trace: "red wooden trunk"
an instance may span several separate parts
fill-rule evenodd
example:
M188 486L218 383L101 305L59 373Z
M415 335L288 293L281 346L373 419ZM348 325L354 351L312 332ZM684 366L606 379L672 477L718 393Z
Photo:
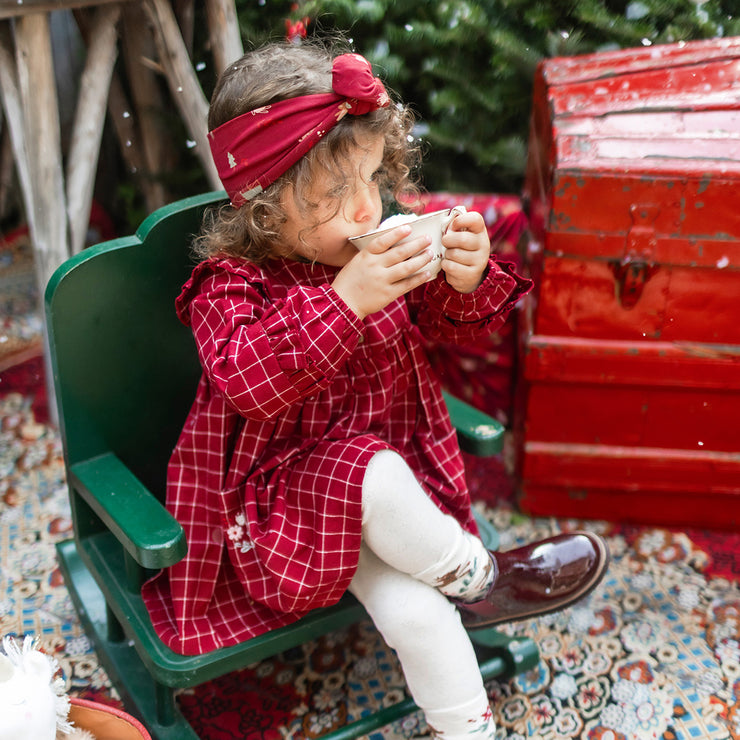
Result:
M536 76L525 196L530 200L532 234L525 259L537 286L525 304L521 344L522 389L518 399L517 442L522 507L530 513L665 524L738 527L740 516L740 39L723 39L548 60L541 65Z

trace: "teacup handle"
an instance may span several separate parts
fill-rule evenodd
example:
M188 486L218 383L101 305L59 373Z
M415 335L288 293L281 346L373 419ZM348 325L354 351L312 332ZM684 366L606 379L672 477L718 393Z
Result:
M462 205L457 205L451 209L448 215L443 219L442 224L442 234L444 235L452 221L456 216L467 212L466 207Z

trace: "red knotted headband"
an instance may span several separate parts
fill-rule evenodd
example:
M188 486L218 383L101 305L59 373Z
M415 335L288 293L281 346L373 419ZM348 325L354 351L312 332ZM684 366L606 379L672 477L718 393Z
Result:
M332 70L332 93L302 96L277 102L248 112L226 122L209 133L209 140L214 161L220 178L234 207L238 207L271 184L311 149L325 133L347 114L362 115L388 105L390 99L381 81L373 75L370 63L359 54L344 54L334 59Z

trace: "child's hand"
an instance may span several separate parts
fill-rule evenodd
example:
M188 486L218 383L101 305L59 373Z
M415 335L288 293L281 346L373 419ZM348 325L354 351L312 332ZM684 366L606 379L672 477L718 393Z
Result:
M460 293L470 293L477 289L483 280L484 272L488 264L490 253L490 242L483 217L479 213L471 211L459 214L454 218L442 240L446 250L445 256L441 263L441 268L449 285Z
M412 229L407 225L402 225L387 233L380 235L361 250L340 270L332 284L333 288L345 302L361 319L383 308L396 299L429 280L432 276L430 271L424 269L434 258L432 251L423 249L431 243L429 237L421 236L401 245L396 244L409 235Z

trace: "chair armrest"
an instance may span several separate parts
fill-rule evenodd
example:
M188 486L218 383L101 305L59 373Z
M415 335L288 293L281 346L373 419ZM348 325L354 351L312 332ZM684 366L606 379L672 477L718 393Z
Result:
M457 430L459 445L463 451L482 457L493 456L502 453L505 428L498 420L460 400L447 392L443 392L444 397L453 427Z
M157 499L112 452L71 465L68 472L69 484L79 493L131 556L144 568L161 569L177 562L186 554L187 548L183 528Z

